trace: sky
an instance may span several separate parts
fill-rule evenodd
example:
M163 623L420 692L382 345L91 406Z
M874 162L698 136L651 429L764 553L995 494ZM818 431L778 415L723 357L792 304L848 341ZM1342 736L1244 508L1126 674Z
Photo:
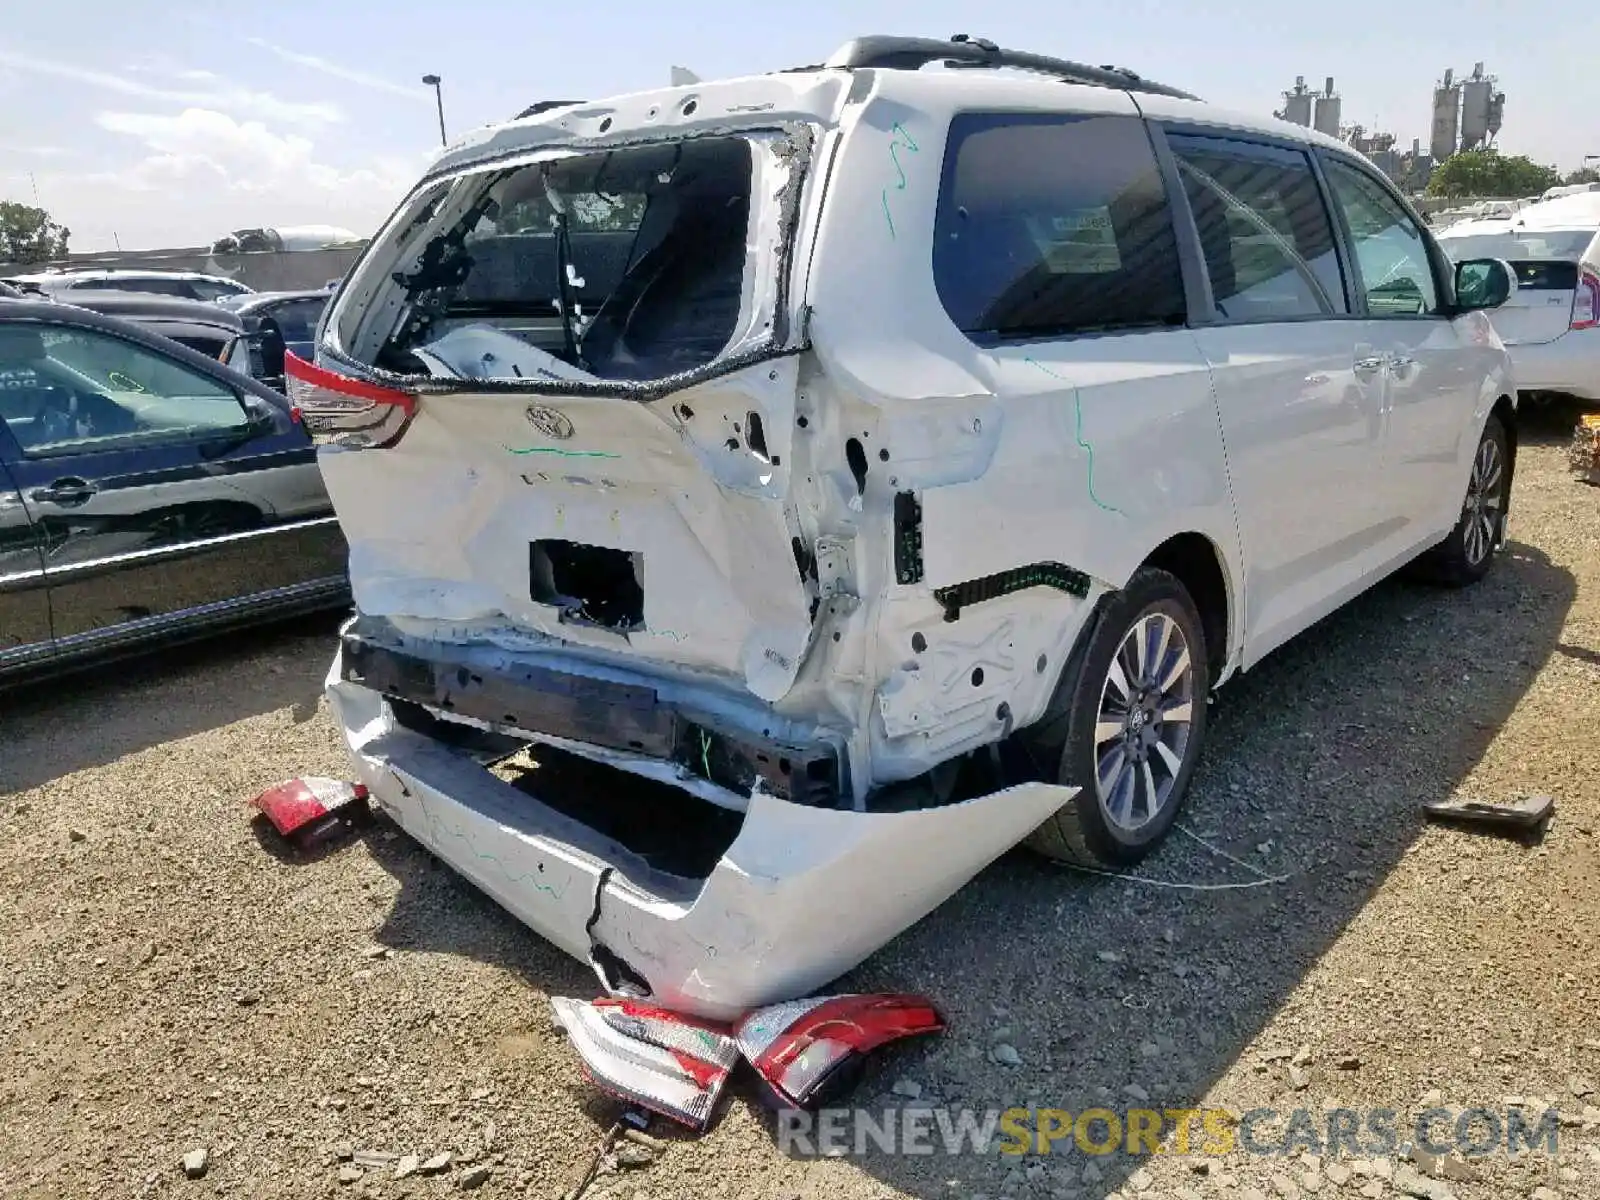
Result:
M1500 149L1572 170L1600 151L1600 81L1589 62L1600 18L1554 0L1325 0L1125 0L1097 5L1021 0L994 6L927 0L808 0L787 12L775 3L524 0L284 1L228 6L177 0L56 0L48 4L9 4L0 33L0 198L38 204L71 229L74 251L199 246L238 228L322 223L368 234L385 218L439 147L434 94L420 76L439 74L449 135L506 119L540 98L585 99L667 85L674 64L710 79L820 61L851 37L874 33L944 37L959 32L1087 63L1117 63L1230 108L1269 115L1299 74L1315 88L1330 74L1343 98L1343 120L1427 142L1432 86L1447 67L1465 75L1481 60L1507 96Z

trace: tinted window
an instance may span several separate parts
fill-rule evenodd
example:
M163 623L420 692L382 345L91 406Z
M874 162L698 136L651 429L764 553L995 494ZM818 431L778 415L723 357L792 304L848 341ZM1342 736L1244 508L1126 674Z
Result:
M1353 238L1362 289L1372 316L1414 316L1438 312L1437 290L1423 233L1394 196L1365 172L1332 158L1327 163L1328 181Z
M952 120L935 229L933 269L939 297L955 325L975 339L1059 335L1181 324L1187 313L1170 212L1146 129L1137 118L962 114Z
M1348 311L1331 222L1308 157L1301 152L1222 139L1169 135L1200 237L1218 313L1228 320L1257 321L1317 316Z
M28 456L43 457L207 437L244 430L249 420L239 396L224 384L139 345L108 334L78 328L18 323L0 323L0 377L17 386L3 388L0 416Z
M317 322L326 303L324 299L290 301L271 307L261 314L263 318L269 316L276 322L286 344L293 348L306 346L312 342Z

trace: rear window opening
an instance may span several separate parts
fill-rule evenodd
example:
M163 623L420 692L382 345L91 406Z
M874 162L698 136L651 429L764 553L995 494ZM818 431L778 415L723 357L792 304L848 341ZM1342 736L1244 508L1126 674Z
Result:
M557 540L532 541L530 548L530 599L560 608L563 621L625 632L643 627L643 554Z
M751 239L752 143L725 136L566 158L480 174L459 181L432 203L439 212L458 211L459 219L404 256L394 277L402 288L400 318L378 356L376 365L405 374L452 374L467 378L531 378L547 374L529 347L573 371L602 379L630 381L661 379L706 366L724 352L740 328Z
M1579 266L1577 262L1541 262L1511 261L1510 264L1517 278L1519 288L1526 290L1557 291L1573 291L1578 287Z

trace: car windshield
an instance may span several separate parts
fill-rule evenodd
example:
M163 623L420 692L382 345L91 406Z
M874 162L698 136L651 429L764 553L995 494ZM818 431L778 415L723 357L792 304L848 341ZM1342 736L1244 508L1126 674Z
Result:
M1542 259L1578 260L1596 235L1596 229L1582 230L1538 231L1514 230L1485 234L1451 236L1447 233L1439 237L1440 244L1455 261L1480 258L1498 258L1511 261Z

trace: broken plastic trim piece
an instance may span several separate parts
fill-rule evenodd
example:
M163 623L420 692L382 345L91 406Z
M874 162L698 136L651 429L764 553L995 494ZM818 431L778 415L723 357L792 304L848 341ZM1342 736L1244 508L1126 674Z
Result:
M1090 577L1082 571L1056 563L1045 562L1019 568L934 590L935 599L944 607L946 621L958 620L962 608L1034 587L1049 587L1082 598L1087 596L1090 588Z
M734 1028L739 1047L780 1103L799 1108L815 1107L827 1098L835 1081L847 1075L853 1060L891 1041L944 1030L944 1019L928 998L906 994L851 994L793 1001L757 1010L744 1017Z
M558 1022L566 1032L593 1085L613 1096L704 1132L709 1125L738 1053L735 1042L726 1032L713 1025L626 1001L589 1003L565 997L550 998Z
M310 841L350 816L364 813L368 794L366 785L323 777L303 777L287 781L265 791L252 802L282 836L298 842Z

